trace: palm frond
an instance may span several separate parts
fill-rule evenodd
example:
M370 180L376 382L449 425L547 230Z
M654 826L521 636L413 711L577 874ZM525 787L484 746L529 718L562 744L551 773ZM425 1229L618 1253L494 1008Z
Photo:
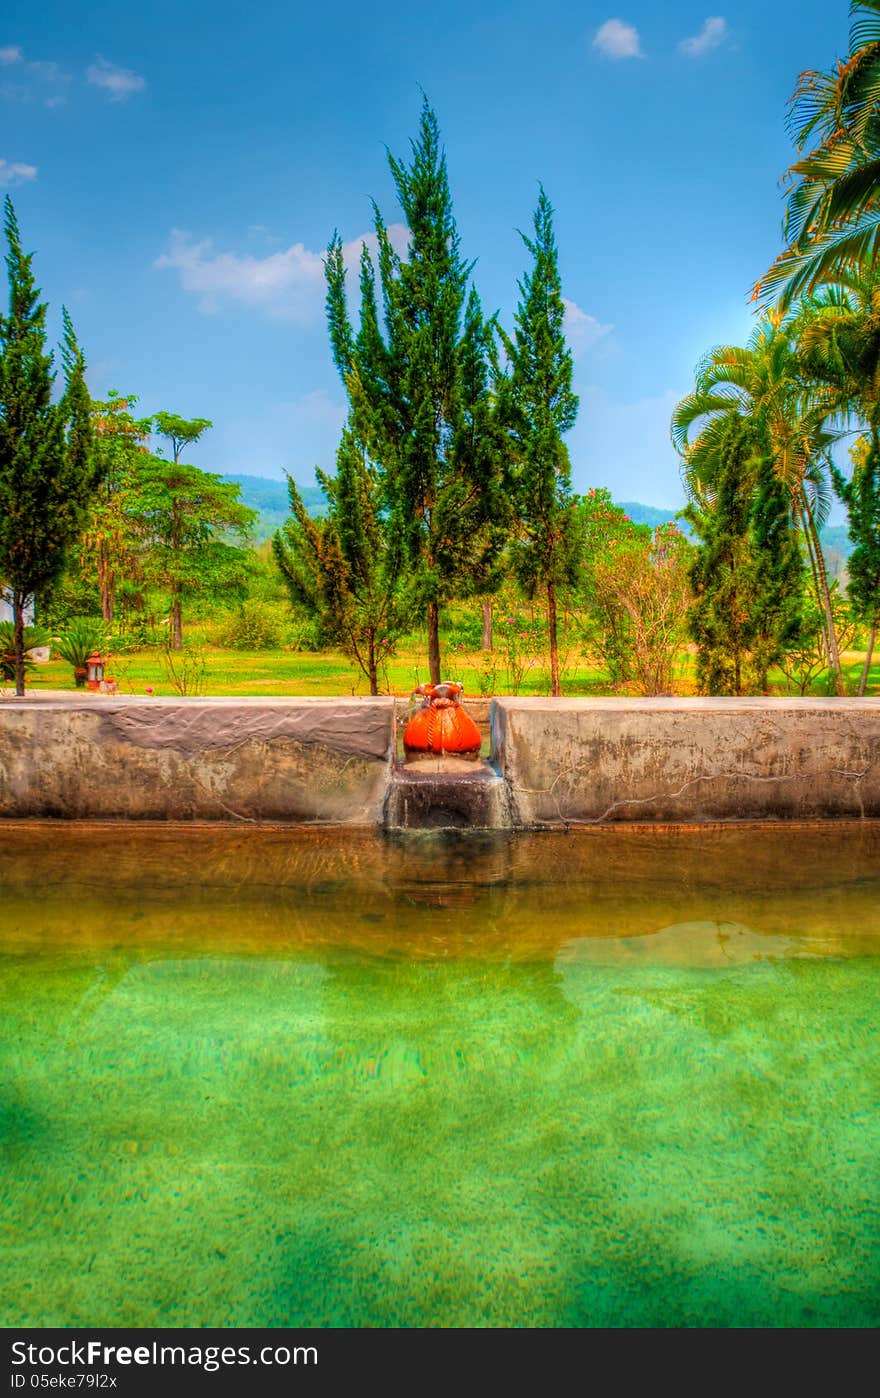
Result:
M786 117L786 127L797 149L801 151L816 130L823 132L823 139L827 139L839 125L841 106L839 70L829 72L813 69L806 69L798 77L794 91L789 101Z
M880 42L880 0L854 0L850 7L851 24L850 29L850 51L855 52L870 45Z
M696 434L701 437L709 421L720 418L726 421L732 412L738 412L744 405L741 400L724 393L695 392L683 398L673 411L671 422L671 437L676 450L682 455L691 449L690 433L694 426L703 423Z
M798 298L810 294L824 282L836 280L867 265L871 267L877 265L880 246L880 210L867 217L859 227L842 229L817 240L803 251L789 248L777 257L753 290L752 300L766 302L774 294L777 298L777 305L783 310L788 310Z
M788 106L787 125L800 154L784 177L793 185L788 195L784 229L787 246L753 289L753 299L764 303L777 296L779 309L786 311L798 298L812 293L824 282L842 278L862 263L874 267L878 249L877 223L880 218L880 0L852 0L851 11L849 55L828 71L809 69L800 74Z

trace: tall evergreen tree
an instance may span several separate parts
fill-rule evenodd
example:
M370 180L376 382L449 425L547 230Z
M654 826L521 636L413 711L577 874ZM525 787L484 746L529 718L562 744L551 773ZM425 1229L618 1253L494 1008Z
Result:
M825 645L829 668L833 671L837 693L843 694L843 681L830 584L818 533L827 516L831 491L825 474L829 455L838 434L828 426L829 413L838 410L839 399L825 392L815 393L795 336L796 323L768 315L758 322L746 346L722 345L708 351L697 367L695 388L674 409L671 426L673 444L682 456L683 486L700 511L702 495L714 496L723 458L718 442L727 442L730 423L745 420L754 434L755 459L770 456L776 475L787 490L792 524L802 536L817 604L824 617Z
M835 488L847 508L849 537L854 546L848 562L848 593L855 613L869 628L867 651L858 689L859 695L864 695L870 669L880 614L880 430L875 428L868 437L862 437L852 450L853 472L848 481L836 467L831 467Z
M377 303L375 269L366 248L361 259L361 321L356 335L348 315L341 239L334 237L326 257L328 323L334 358L350 397L352 430L379 469L388 528L398 534L414 591L426 614L430 679L440 681L439 623L441 607L450 598L488 590L501 542L504 515L503 444L494 426L488 367L490 335L475 292L467 293L471 268L462 259L436 117L425 101L410 164L389 155L389 164L410 239L405 256L396 253L383 218L374 206L382 312L381 323Z
M550 201L541 187L534 217L534 238L520 234L533 259L532 269L519 283L520 299L513 338L500 331L509 362L506 373L498 379L499 396L510 437L514 466L514 498L519 534L512 549L515 573L529 595L543 594L546 607L553 695L560 695L557 612L558 590L577 581L579 553L579 519L572 496L570 459L562 436L574 425L579 400L572 390L572 358L564 336L564 308Z
M696 530L700 543L690 571L695 598L689 620L690 633L698 645L697 678L701 693L742 695L751 689L766 690L768 670L797 638L800 631L804 565L791 523L788 496L773 468L772 459L761 452L749 422L733 415L718 427L716 469L712 497L693 502L684 513Z
M754 574L750 553L749 524L751 509L752 480L749 464L750 448L749 435L741 420L731 419L724 427L718 453L718 468L712 501L704 501L701 509L693 500L684 513L698 535L699 546L690 571L695 600L689 618L689 630L697 646L697 685L700 692L709 695L742 694L746 686L746 668L755 633L752 611Z
M773 469L772 459L766 454L759 458L755 491L750 520L754 582L753 618L754 622L753 660L756 688L763 693L768 690L768 671L798 639L802 624L802 601L805 577L805 567L798 539L792 527L788 491Z
M387 527L380 478L348 424L338 450L336 476L316 473L328 499L328 512L321 520L310 517L293 480L287 477L292 516L273 537L273 551L293 603L318 620L325 635L338 643L359 667L369 683L371 694L378 694L380 665L411 616L406 588L402 584L402 551L398 535Z
M40 301L32 270L32 255L24 253L13 205L8 196L5 205L6 260L10 292L9 315L0 317L0 582L11 592L15 639L16 694L24 694L24 611L35 595L54 583L63 569L66 553L78 537L101 469L91 449L90 401L84 378L84 362L69 316L64 311L62 357L65 388L58 402L51 400L55 378L52 353L46 350L46 305Z

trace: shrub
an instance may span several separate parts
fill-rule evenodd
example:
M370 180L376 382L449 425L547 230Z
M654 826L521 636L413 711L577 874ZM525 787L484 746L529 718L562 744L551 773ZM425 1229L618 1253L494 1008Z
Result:
M162 651L162 663L167 681L177 694L183 696L197 696L204 693L207 674L207 663L201 650L187 645L180 651L175 652L169 646Z
M73 667L75 672L84 670L89 655L94 651L102 651L106 646L107 640L104 624L91 618L81 618L72 622L65 631L53 638L53 645L58 654ZM78 686L85 681L77 674L76 680Z
M268 650L278 648L282 642L287 609L282 605L249 598L222 624L217 633L218 644L231 649L250 651Z
M4 683L15 683L15 648L14 625L13 621L1 621L0 626L0 679ZM49 644L50 635L41 628L33 626L24 626L25 672L35 669L34 661L29 657L28 652L39 647Z

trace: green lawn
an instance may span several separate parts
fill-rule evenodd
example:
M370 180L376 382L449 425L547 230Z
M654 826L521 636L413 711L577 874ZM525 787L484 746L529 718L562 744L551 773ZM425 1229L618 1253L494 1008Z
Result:
M367 694L369 687L356 669L340 652L298 652L287 649L241 653L206 645L197 652L204 664L200 685L187 691L209 695L255 696ZM519 685L512 684L500 655L493 675L487 677L482 655L451 652L445 673L465 684L465 695L479 696L481 692L539 694L549 693L549 674L539 663L527 669ZM146 649L110 658L106 673L115 675L123 694L143 694L150 686L155 694L172 695L177 691L169 678L161 649ZM415 650L403 651L388 662L387 685L389 692L404 696L428 677L424 654ZM578 664L563 669L563 691L572 695L596 695L613 693L606 675L581 657ZM75 689L72 668L65 662L56 659L35 669L28 682L33 692ZM852 651L844 657L848 692L855 693L864 657ZM691 657L683 656L676 693L693 693ZM872 667L868 692L876 695L880 689L880 658ZM786 693L780 676L773 692ZM828 692L822 682L814 687L815 694Z
M197 692L209 695L271 696L278 695L337 695L366 694L370 691L366 680L341 652L295 652L286 649L254 652L238 652L205 646L198 651L205 665ZM170 695L177 692L167 672L163 650L145 648L132 654L111 657L106 673L115 675L122 693L141 694L150 686L156 694ZM405 651L388 662L387 691L404 696L429 677L423 654ZM28 682L34 692L51 689L74 690L73 669L63 661L54 659L48 664L37 667ZM571 693L598 693L608 686L602 672L584 663L570 675ZM456 657L446 673L464 683L466 693L475 696L481 694L481 677L475 660ZM522 684L519 692L539 694L549 692L549 678L544 670L534 667ZM498 693L509 689L503 668L499 663L495 686L488 687Z

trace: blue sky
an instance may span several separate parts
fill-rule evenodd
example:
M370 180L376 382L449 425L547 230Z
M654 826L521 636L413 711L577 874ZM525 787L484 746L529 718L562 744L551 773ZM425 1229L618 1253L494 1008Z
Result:
M323 316L322 254L335 228L354 250L371 225L371 197L391 224L399 219L385 153L407 154L425 90L442 128L461 243L486 308L510 323L527 257L516 230L529 229L540 180L552 201L581 411L569 439L575 489L606 485L615 497L677 509L683 501L667 424L673 403L690 388L695 360L713 343L744 340L754 319L748 289L779 249L782 203L779 177L792 156L784 125L785 105L800 69L827 66L847 48L847 0L682 0L528 4L449 0L444 5L251 3L41 4L12 1L0 26L0 187L11 194L56 330L60 305L67 303L88 358L91 391L137 393L144 414L163 409L215 422L191 458L206 469L313 481L313 466L332 468L345 399L331 362Z

